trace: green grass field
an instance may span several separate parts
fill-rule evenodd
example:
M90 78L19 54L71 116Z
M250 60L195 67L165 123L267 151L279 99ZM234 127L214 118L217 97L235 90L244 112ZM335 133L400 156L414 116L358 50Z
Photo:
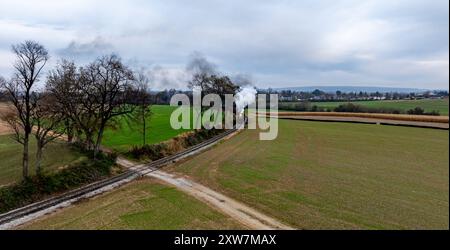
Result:
M278 138L273 141L258 141L258 130L247 130L210 150L183 163L172 166L170 170L188 175L207 186L244 202L295 227L303 229L449 229L449 132L441 130L388 126L341 123L328 123L280 120Z
M0 135L0 186L12 183L21 180L22 174L22 145L13 140L10 135ZM82 154L70 148L69 146L62 142L55 141L47 145L44 151L42 168L43 167L44 171L51 171L70 163L79 160L83 158ZM31 174L35 174L35 168L34 170L36 144L34 138L32 137L30 142L30 146L29 150L30 154L30 166Z
M449 115L449 99L424 99L422 100L402 100L394 101L396 100L376 101L362 101L354 102L352 103L371 108L391 108L398 109L405 112L416 107L422 107L426 112L430 112L434 110L439 111L440 115ZM332 109L342 104L349 103L347 102L311 102L311 105L316 105L316 106L325 108Z
M171 128L170 123L171 112L177 108L166 105L153 105L151 109L152 115L147 121L148 126L146 140L147 144L152 144L167 140L189 130L176 130ZM143 141L142 136L142 127L135 123L130 124L125 119L121 119L120 122L121 126L116 129L109 129L105 131L103 145L121 152L126 152L134 145L142 145Z
M14 141L7 135L1 135L0 138L0 165L0 186L17 181L21 179L21 168L22 146ZM152 110L153 114L149 119L146 139L148 144L156 143L170 139L181 133L188 131L186 130L175 130L170 127L170 116L172 112L176 107L172 107L167 105L153 105ZM130 124L124 119L120 120L121 125L116 129L109 129L105 131L104 145L120 152L126 152L134 145L142 145L141 128L136 124ZM70 147L62 142L55 141L45 148L43 166L45 170L52 170L61 167L82 157L80 153L70 150ZM32 171L34 175L34 156L36 145L33 137L30 143L30 154L31 160L30 164Z
M141 179L109 193L102 195L91 200L78 203L77 206L73 206L44 217L22 227L22 229L175 229L242 229L243 227L232 219L210 208L205 204L183 193L172 187L164 186L153 180L149 179Z

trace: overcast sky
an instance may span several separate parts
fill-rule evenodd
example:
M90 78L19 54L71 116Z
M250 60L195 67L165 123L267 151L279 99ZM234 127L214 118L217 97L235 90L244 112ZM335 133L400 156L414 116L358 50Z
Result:
M184 88L187 79L186 66L193 54L201 54L216 65L219 70L229 75L248 74L258 87L279 87L321 85L346 85L411 87L448 89L449 77L449 0L302 0L292 1L272 0L219 0L103 1L50 1L0 0L0 76L9 77L14 59L10 45L29 39L36 40L48 48L52 58L47 70L61 57L73 59L82 64L102 54L116 52L133 67L145 67L153 74L154 88Z

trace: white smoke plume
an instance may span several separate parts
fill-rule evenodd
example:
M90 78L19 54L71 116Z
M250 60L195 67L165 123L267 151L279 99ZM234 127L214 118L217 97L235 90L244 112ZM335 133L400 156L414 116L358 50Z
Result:
M235 96L235 98L236 110L239 115L242 115L244 111L246 106L249 105L253 104L256 100L256 96L257 92L255 88L252 86L247 85L240 88L240 90Z

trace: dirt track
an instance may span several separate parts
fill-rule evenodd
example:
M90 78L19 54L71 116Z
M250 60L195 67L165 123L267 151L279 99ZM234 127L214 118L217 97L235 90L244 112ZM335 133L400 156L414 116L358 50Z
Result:
M251 229L262 230L274 230L279 229L290 230L295 229L273 218L261 213L254 209L244 204L222 194L217 192L190 179L165 172L163 170L155 170L147 172L146 176L154 178L174 186L180 190L204 202L213 208L217 209L223 213L228 215L241 223ZM120 157L116 160L118 164L131 169L140 166L135 163L126 159ZM223 139L226 140L239 133L238 131Z
M215 191L207 187L188 179L167 173L160 170L156 170L146 174L146 176L154 178L174 186L180 190L206 203L212 207L217 209L235 219L244 225L252 229L261 230L290 229L295 229L282 223L275 219L263 214L248 206ZM133 168L137 164L122 158L118 159L118 163L129 168Z

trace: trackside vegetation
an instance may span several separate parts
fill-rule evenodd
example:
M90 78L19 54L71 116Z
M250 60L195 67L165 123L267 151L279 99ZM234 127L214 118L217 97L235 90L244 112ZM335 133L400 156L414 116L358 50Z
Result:
M167 141L151 145L137 146L134 147L124 155L130 156L132 158L140 160L156 160L172 155L192 146L193 146L211 138L223 132L223 130L212 129L210 130L202 129L186 133L175 137Z
M1 213L36 202L56 193L62 192L102 179L111 175L112 173L112 168L115 163L115 155L110 155L100 154L94 159L90 158L74 163L63 169L54 173L43 175L39 175L27 178L18 183L0 188L0 213ZM90 155L89 151L84 153Z

